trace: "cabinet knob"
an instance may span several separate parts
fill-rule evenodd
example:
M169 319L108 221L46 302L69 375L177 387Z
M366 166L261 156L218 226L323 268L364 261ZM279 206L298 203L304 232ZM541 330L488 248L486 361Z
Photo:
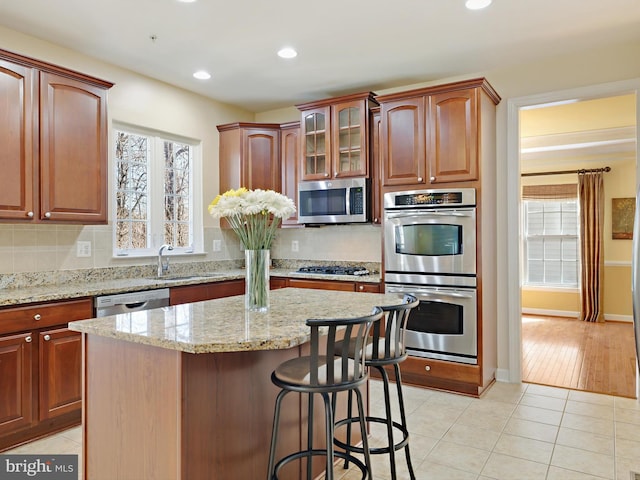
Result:
M423 181L423 177L418 177L417 180L418 182L422 182Z
M428 365L424 367L425 371L430 371L431 369L432 368Z
M362 285L360 285L359 288L360 291L363 291L364 290L364 286Z
M46 212L44 215L45 218L49 218L51 217L51 213L50 212Z
M50 335L46 334L48 335L44 335L44 337L43 337L45 341L49 341L51 339Z
M33 211L29 211L28 213L27 211L27 215L29 218L33 218L34 217L34 213Z
M32 341L32 337L31 336L27 336L25 339L25 342L30 343Z
M375 223L379 223L379 219L378 218L374 218L373 222Z
M42 320L40 319L42 318L40 314L35 314L33 318L34 318L35 322L36 321Z
M436 177L432 176L431 178L430 176L430 181L432 182L436 180Z
M329 177L329 173L325 173L324 176L325 177Z

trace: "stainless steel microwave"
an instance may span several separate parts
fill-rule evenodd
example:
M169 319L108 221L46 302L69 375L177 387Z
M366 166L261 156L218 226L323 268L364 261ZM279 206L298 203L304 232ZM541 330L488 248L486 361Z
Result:
M367 179L360 177L356 178L313 181L303 181L298 184L298 222L306 224L331 224L354 223L365 223L369 221L369 185Z

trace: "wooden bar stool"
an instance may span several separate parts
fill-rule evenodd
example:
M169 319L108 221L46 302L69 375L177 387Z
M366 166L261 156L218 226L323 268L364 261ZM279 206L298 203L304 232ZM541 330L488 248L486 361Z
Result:
M386 418L369 416L366 417L367 422L381 423L387 426L387 445L383 447L373 448L364 443L362 447L351 445L351 424L360 418L347 418L336 422L335 428L346 425L347 430L346 443L334 437L334 444L344 449L349 457L351 452L377 454L389 454L392 480L396 478L396 466L395 451L399 450L404 448L408 468L411 480L415 480L415 474L411 462L409 446L409 433L407 427L399 364L406 359L407 355L404 343L404 329L411 310L420 303L415 296L405 294L402 305L389 307L381 307L384 313L382 319L375 322L372 328L372 334L367 340L367 346L365 352L365 366L376 368L381 374L384 389L385 411ZM389 383L389 377L384 367L393 365L400 413L400 422L396 422L392 418ZM402 433L402 440L394 444L393 433L395 427ZM336 346L336 354L342 354L349 345L338 342ZM351 411L352 398L350 392L347 411ZM345 468L348 468L349 459L345 459Z
M326 456L326 480L334 480L333 467L335 457L351 461L358 466L363 475L361 479L372 479L370 459L368 452L365 419L365 412L361 393L359 389L368 379L368 375L364 360L364 348L373 322L382 318L383 312L377 306L371 315L359 318L347 319L310 319L306 322L311 328L310 355L289 360L278 366L271 375L272 382L282 389L276 398L269 461L268 480L277 480L280 469L286 464L292 461L307 458L307 480L312 480L312 460L314 456ZM291 453L275 463L275 455L278 433L281 404L284 397L290 392L309 393L307 444L306 450ZM333 443L334 431L334 419L333 406L329 395L342 391L355 392L358 405L358 418L363 438L365 464L349 453L334 451ZM325 411L326 449L313 448L313 400L316 393L323 396ZM338 354L335 349L336 341L344 333L340 341L348 349Z

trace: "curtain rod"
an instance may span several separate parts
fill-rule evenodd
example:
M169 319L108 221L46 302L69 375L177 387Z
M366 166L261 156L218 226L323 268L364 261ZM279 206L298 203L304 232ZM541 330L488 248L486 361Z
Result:
M561 171L538 172L532 173L522 173L520 177L537 176L549 175L570 174L582 174L586 173L607 172L611 171L611 168L608 166L602 168L590 169L567 170Z

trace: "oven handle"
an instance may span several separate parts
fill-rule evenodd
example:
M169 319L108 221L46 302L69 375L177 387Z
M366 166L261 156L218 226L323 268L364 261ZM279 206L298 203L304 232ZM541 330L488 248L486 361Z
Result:
M446 212L448 211L413 211L409 212L405 211L406 212L391 212L387 213L387 218L391 219L396 218L402 218L420 216L430 216L453 217L468 217L473 216L473 212L469 211L462 212L458 211Z
M473 294L469 294L439 290L435 290L418 288L402 288L400 289L389 289L388 292L391 293L406 293L422 295L427 297L434 296L469 299L473 299Z

